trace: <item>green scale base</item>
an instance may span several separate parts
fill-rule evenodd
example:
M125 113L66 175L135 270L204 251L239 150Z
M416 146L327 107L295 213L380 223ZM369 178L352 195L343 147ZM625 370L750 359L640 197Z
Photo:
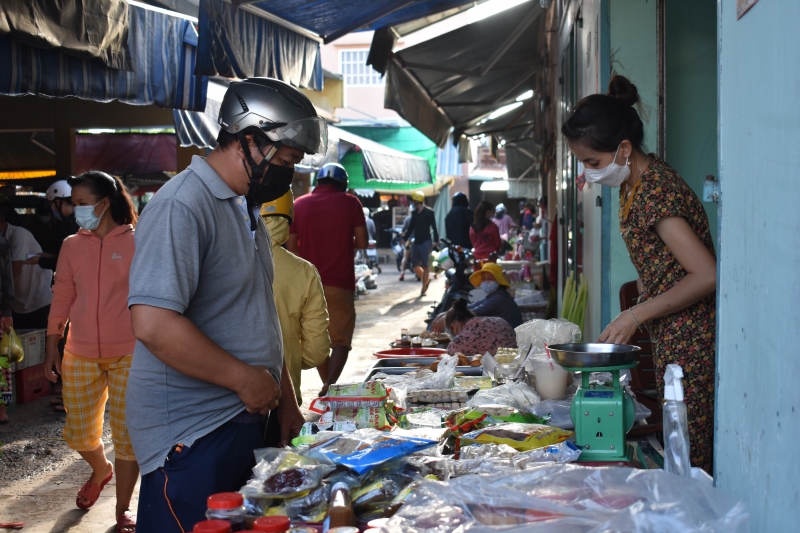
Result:
M639 362L619 366L582 368L564 367L568 372L582 372L582 386L577 391L571 406L571 417L575 426L576 443L584 448L578 462L631 462L633 455L633 447L627 444L626 435L633 425L635 414L635 406L633 400L619 384L619 370L634 368ZM610 372L612 376L612 387L598 386L590 387L590 374L597 372Z

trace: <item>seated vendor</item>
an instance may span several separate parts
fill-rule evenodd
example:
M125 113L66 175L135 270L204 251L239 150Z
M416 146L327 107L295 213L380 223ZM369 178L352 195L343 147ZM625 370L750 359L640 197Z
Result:
M488 352L494 355L498 348L517 348L516 336L514 330L504 319L496 317L476 317L468 308L468 303L466 299L459 297L445 314L445 325L453 333L454 338L448 347L448 354L462 353L467 356L478 354L482 355Z
M476 288L481 288L487 296L473 303L468 305L468 309L476 316L483 317L498 317L504 319L512 328L516 328L523 323L522 314L512 295L508 291L510 284L505 277L500 266L494 263L487 263L478 271L473 273L469 278L472 285ZM441 313L434 320L431 326L433 332L440 333L445 325L445 313Z

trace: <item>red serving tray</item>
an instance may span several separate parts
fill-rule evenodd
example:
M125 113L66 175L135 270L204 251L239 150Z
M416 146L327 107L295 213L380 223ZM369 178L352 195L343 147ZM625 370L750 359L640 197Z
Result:
M403 347L399 348L389 349L376 352L372 355L380 359L402 358L413 357L437 357L442 354L446 354L448 350L436 348L421 348Z

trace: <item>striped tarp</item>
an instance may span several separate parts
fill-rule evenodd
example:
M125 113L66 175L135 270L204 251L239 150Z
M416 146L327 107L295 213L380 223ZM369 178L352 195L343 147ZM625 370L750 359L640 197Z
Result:
M117 100L128 104L147 105L154 104L161 107L190 110L205 110L207 77L194 75L197 52L197 32L189 19L170 15L162 11L129 4L128 23L128 44L133 66L132 72L108 68L101 61L83 59L68 55L56 49L40 49L21 44L8 34L0 35L0 94L19 96L28 94L56 97L72 96L102 102Z

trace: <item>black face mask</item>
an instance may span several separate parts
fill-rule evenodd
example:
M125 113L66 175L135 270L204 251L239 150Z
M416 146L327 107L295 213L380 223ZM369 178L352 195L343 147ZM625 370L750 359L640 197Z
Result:
M268 166L263 179L260 184L251 180L250 187L247 198L249 203L253 205L260 206L265 203L278 199L287 193L291 187L294 171L293 167L280 166L272 164Z
M249 204L255 206L260 206L265 203L278 199L288 192L291 186L294 168L268 164L271 159L277 151L278 145L273 145L268 154L262 160L258 165L250 154L249 150L245 150L246 157L250 170L250 177L249 190L246 198ZM238 136L242 147L248 146L245 135L242 131ZM259 178L263 173L263 178L259 182ZM266 172L263 171L266 166Z

